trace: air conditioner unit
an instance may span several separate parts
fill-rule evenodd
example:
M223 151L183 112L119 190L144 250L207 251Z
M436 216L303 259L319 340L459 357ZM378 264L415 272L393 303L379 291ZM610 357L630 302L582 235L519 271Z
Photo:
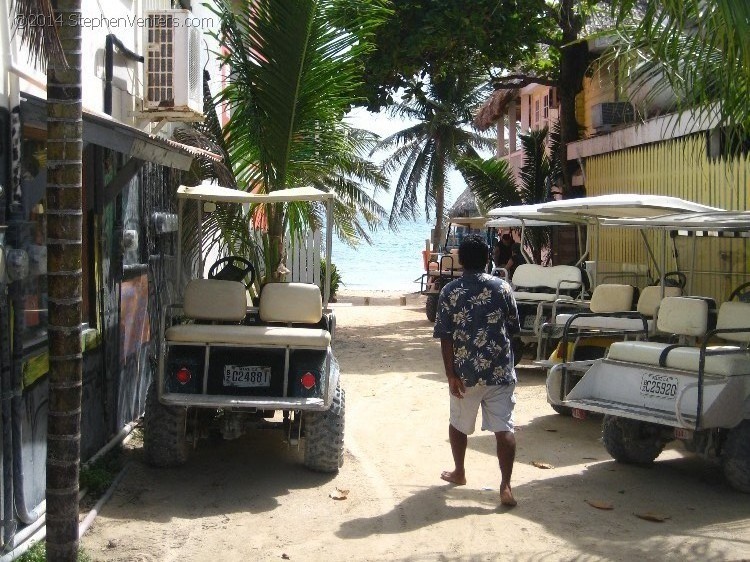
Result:
M144 109L148 112L162 112L194 114L199 117L203 112L203 84L200 60L200 28L188 25L192 17L190 10L155 10L146 12L144 38L145 53L144 58Z
M627 123L634 121L635 116L634 109L631 103L627 102L608 102L597 104L592 107L592 126L597 129L605 129L612 128L612 126Z

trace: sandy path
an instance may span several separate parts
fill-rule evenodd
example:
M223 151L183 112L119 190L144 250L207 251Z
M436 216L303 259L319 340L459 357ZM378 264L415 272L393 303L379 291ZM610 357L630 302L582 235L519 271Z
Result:
M614 464L600 444L598 420L578 421L555 414L545 402L543 372L531 369L520 370L517 413L519 447L513 481L518 507L511 510L498 505L499 472L491 433L471 436L467 456L467 487L450 487L437 478L441 470L452 466L447 439L447 395L438 345L425 318L422 297L410 295L404 307L394 295L372 294L367 307L361 295L344 295L337 306L338 329L336 347L347 397L347 456L344 468L334 477L310 473L299 465L299 458L276 432L257 432L236 441L201 445L184 468L172 470L151 470L141 462L138 449L126 478L84 539L83 546L94 560L297 560L301 561L374 560L740 560L750 556L750 497L736 493L723 483L720 468L671 448L649 469ZM670 517L663 523L646 522L633 514L651 511ZM328 496L336 487L351 490L347 500L335 501ZM604 511L589 506L585 499L611 503L615 509ZM553 465L550 469L535 468L534 461Z

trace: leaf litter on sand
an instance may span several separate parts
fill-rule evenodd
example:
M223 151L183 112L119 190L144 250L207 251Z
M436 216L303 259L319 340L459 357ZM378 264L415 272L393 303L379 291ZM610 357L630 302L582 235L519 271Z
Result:
M543 469L550 469L554 468L554 466L548 463L540 461L532 461L532 465L538 468Z
M635 513L634 515L639 518L647 521L656 522L664 522L669 519L671 519L671 516L661 514L652 512L644 512L640 513Z
M599 500L590 500L586 499L588 500L583 500L589 505L597 509L604 510L613 510L614 508L613 504L611 503Z
M350 490L342 489L337 487L336 489L329 494L329 498L336 500L343 500L347 499Z

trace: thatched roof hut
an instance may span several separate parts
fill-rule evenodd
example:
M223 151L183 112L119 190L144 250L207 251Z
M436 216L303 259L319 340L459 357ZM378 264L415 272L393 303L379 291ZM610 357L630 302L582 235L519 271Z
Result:
M496 89L479 109L474 119L475 126L481 131L487 130L497 122L505 112L508 104L518 96L519 89Z
M475 197L468 187L458 196L455 202L448 211L449 218L470 217L481 215Z

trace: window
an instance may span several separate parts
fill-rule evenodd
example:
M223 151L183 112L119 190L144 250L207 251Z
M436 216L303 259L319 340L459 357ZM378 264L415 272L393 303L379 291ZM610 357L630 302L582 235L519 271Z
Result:
M539 123L540 119L540 101L541 100L537 99L534 102L534 128L538 128Z
M543 96L543 119L546 120L549 118L549 94L547 94Z

